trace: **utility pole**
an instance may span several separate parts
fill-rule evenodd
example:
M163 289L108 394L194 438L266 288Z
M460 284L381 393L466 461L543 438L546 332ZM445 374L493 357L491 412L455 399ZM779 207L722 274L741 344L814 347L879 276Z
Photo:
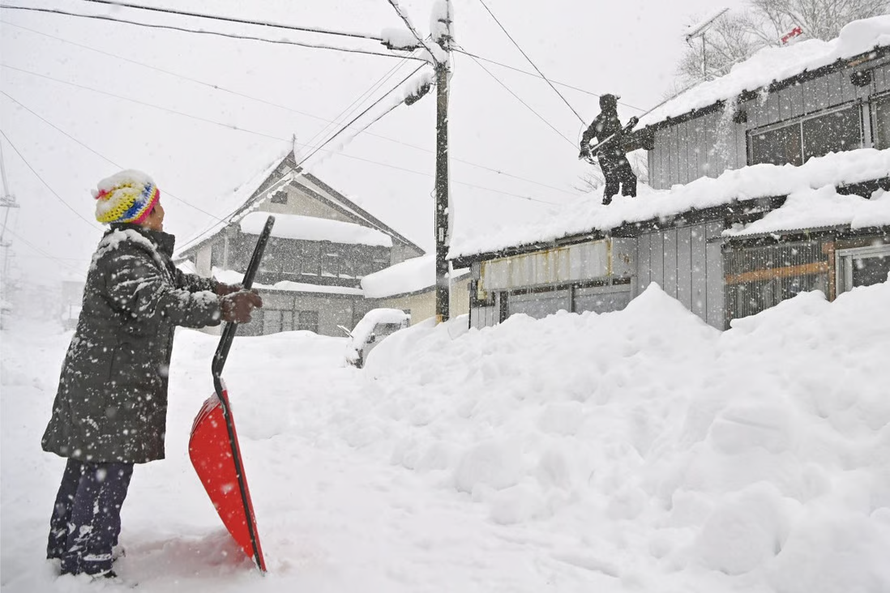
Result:
M436 204L435 212L436 284L435 294L437 322L447 321L450 317L450 281L449 266L446 256L450 244L453 215L449 189L448 144L448 83L451 71L449 66L452 38L452 8L450 0L446 0L444 12L438 15L439 29L433 32L435 42L445 53L444 59L437 59L434 54L437 92L436 153L435 186Z
M2 281L2 291L0 291L0 297L5 299L7 287L9 279L8 274L8 265L11 242L4 240L5 234L7 227L9 214L12 208L19 208L14 196L10 194L8 190L9 186L6 174L5 163L2 151L2 143L0 143L0 178L3 184L3 194L0 198L0 208L6 208L3 223L2 230L0 230L0 246L4 251L4 255Z

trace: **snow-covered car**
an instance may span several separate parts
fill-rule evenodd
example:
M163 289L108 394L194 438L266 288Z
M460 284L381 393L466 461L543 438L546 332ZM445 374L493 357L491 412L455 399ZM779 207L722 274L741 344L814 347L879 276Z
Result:
M362 368L371 350L385 338L399 330L408 327L410 323L410 314L398 309L384 308L377 308L367 312L351 331L341 326L340 327L349 337L345 354L346 362L351 365Z

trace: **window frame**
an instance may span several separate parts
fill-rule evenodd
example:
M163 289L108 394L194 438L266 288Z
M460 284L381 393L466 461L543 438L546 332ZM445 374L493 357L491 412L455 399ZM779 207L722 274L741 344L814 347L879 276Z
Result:
M835 282L836 296L851 290L855 287L853 284L853 267L852 263L854 259L867 259L877 257L886 257L890 258L890 244L882 244L856 248L841 249L835 250L835 261L836 277Z
M807 145L806 138L804 134L804 123L810 121L848 110L858 111L859 145L848 149L853 150L864 147L866 142L865 131L865 123L863 113L865 105L870 105L872 101L867 104L860 100L851 102L807 114L765 126L749 129L747 133L748 166L771 162L767 161L754 162L754 136L773 132L783 129L796 127L800 150L798 157L801 165L806 163ZM795 164L793 163L781 163L785 164Z

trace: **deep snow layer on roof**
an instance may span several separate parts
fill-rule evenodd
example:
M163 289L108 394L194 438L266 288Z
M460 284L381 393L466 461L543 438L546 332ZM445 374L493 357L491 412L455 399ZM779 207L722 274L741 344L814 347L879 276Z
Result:
M745 61L737 65L726 75L711 81L704 82L688 90L641 118L639 127L656 124L670 117L676 117L738 95L744 91L754 91L771 83L793 77L807 70L812 70L832 63L840 59L849 58L865 53L877 46L890 46L890 14L853 22L843 28L838 38L827 42L819 40L807 40L785 47L772 47L761 50Z
M412 293L432 288L436 283L435 254L430 254L410 259L370 275L363 278L361 284L366 298L383 298ZM452 270L450 279L455 280L470 272L466 269L461 270Z
M390 236L380 231L353 223L307 216L282 214L273 214L266 212L252 212L244 217L239 223L242 233L258 235L262 230L269 215L273 215L276 219L270 235L274 237L303 240L318 241L326 240L336 243L391 247L393 242Z
M300 292L323 294L335 294L357 296L362 296L362 290L357 288L344 287L340 286L320 285L305 283L301 283L290 281L280 281L273 284L265 284L254 282L252 287L256 289L278 290ZM213 267L212 276L219 281L228 284L240 284L243 278L243 274L239 272L231 270L225 270Z
M812 159L802 166L761 164L727 171L716 178L705 177L669 190L652 190L642 184L637 198L616 197L610 206L601 205L601 193L597 192L568 204L552 216L532 224L502 229L496 233L462 236L457 228L449 253L450 258L500 251L511 247L555 240L592 231L606 231L625 224L678 215L693 209L697 210L755 198L793 195L780 210L784 214L771 217L779 227L769 231L804 229L811 223L809 208L800 206L801 198L816 189L863 182L890 176L890 150L860 149ZM820 226L832 225L879 226L888 225L885 200L865 200L850 196L836 196L836 202L846 204L843 208L821 207Z

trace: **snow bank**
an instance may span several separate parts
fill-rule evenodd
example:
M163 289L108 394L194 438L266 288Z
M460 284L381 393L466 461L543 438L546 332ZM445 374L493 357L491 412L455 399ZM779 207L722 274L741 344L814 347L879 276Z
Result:
M558 314L539 321L517 314L498 327L466 331L464 319L436 327L425 323L393 336L379 346L366 369L377 381L367 394L376 413L393 424L377 431L395 436L391 462L422 473L486 506L491 520L503 524L546 524L562 533L594 540L593 548L620 549L619 573L649 562L671 573L659 588L692 583L703 569L719 581L789 593L844 590L881 591L890 586L890 570L882 558L890 542L890 402L886 395L890 374L886 361L890 346L890 282L846 293L830 305L819 292L804 294L756 316L736 321L725 334L708 327L654 285L622 312L599 315Z

